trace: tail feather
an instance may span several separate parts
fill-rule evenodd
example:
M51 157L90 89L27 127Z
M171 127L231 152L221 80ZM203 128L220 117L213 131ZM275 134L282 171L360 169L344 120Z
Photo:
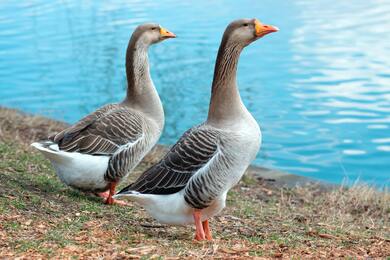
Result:
M30 145L35 148L41 152L46 158L54 162L63 162L68 159L72 159L66 155L66 153L60 151L57 144L51 141L43 141L41 142L35 142Z
M131 200L142 204L148 204L154 201L154 195L148 194L143 194L136 191L128 190L130 191L125 191L121 190L121 191L117 193L112 197L117 199L119 198Z

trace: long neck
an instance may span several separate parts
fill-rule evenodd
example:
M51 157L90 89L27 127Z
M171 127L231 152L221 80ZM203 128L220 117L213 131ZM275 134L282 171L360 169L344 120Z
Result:
M150 75L149 69L148 52L148 46L137 41L138 38L132 37L129 42L126 54L126 71L128 87L127 90L127 100L133 101L143 95L144 90L151 85L153 85Z
M242 50L242 46L233 42L229 43L227 39L223 39L218 52L214 73L212 88L211 98L207 122L216 125L230 122L238 117L246 110L242 103L237 86L236 79L236 75L239 56Z
M142 42L138 42L136 38L132 37L130 40L127 50L126 57L126 71L128 87L127 90L127 95L123 103L124 104L135 108L141 110L147 114L151 115L155 119L162 122L164 119L163 111L161 102L150 75L148 56L148 46Z

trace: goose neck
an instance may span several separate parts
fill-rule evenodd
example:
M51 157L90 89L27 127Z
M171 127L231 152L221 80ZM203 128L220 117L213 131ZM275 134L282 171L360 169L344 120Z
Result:
M133 100L144 94L145 90L153 84L150 75L149 68L148 51L148 47L141 44L134 43L130 41L127 51L126 56L126 71L128 87L127 90L127 99Z
M242 46L234 43L230 43L225 40L223 40L219 49L215 66L211 97L208 118L208 122L214 124L220 124L229 123L239 117L246 110L241 100L236 81L236 76L239 57L242 50Z
M148 52L148 46L143 43L139 43L135 40L131 38L126 55L126 71L128 87L127 90L127 95L123 103L124 105L129 106L144 113L148 117L156 121L159 126L162 127L164 120L164 114L162 104L156 89L151 78L149 69Z

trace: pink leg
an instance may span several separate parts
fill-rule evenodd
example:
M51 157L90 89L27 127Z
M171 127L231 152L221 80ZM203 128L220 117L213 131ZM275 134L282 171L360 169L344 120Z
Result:
M96 193L97 196L103 198L103 199L107 199L107 198L109 195L109 191L104 191L106 192Z
M196 231L195 236L195 240L199 241L204 240L205 240L205 233L202 225L201 218L201 211L199 210L195 210L193 214L194 219L195 223Z
M114 200L112 197L114 194L115 196L115 190L117 183L110 183L109 186L109 190L105 192L99 193L98 192L98 196L103 198L104 200L105 198L105 204L111 205L114 204L125 206L129 204L123 201L118 200Z
M211 232L209 225L209 221L207 220L203 221L202 223L205 234L205 238L208 240L213 240Z
M115 190L117 183L110 183L109 186L109 194L105 202L105 204L111 205L114 204L114 198L113 200L112 196L115 195Z

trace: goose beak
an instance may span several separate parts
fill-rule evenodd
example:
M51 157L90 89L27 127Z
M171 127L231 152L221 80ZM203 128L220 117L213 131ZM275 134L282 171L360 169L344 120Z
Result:
M265 25L260 22L259 20L255 19L254 23L255 25L255 34L257 38L262 37L267 34L279 31L279 29L277 27L269 25Z
M176 35L162 27L160 29L160 34L163 39L174 38L176 38Z

